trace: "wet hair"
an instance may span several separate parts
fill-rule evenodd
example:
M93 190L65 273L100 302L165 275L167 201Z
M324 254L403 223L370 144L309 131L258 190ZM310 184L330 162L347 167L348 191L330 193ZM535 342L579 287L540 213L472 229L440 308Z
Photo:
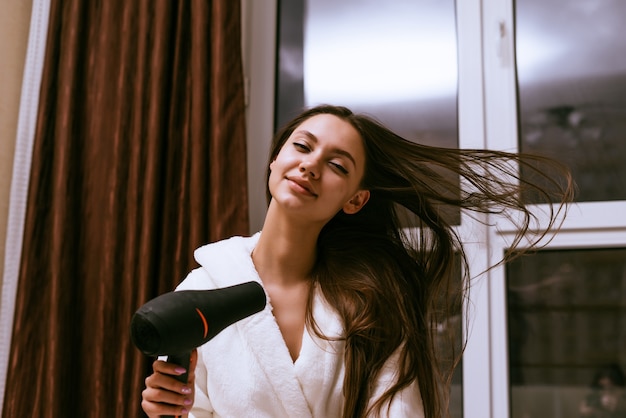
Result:
M340 210L323 228L319 236L313 279L330 305L337 311L343 322L345 347L344 418L360 418L372 413L380 413L400 391L417 381L426 417L442 417L448 415L448 395L453 370L459 359L464 343L455 351L456 337L452 331L444 341L447 349L443 351L438 331L454 318L460 317L469 282L466 254L453 227L453 214L461 209L476 213L497 214L514 219L519 230L505 258L521 254L522 250L513 251L526 236L537 217L522 203L521 194L527 193L548 203L550 221L525 244L525 249L534 247L556 224L557 216L573 198L574 186L568 170L558 163L541 157L495 151L445 148L422 145L401 137L370 116L354 113L345 107L322 105L305 111L276 133L269 156L272 162L295 129L310 117L321 114L333 115L352 125L362 137L366 158L361 188L371 191L369 201L358 213L349 215ZM373 385L385 364L393 355L397 362L396 381L377 399L373 399ZM324 338L313 318L310 298L307 310L307 326ZM533 176L519 176L521 168ZM462 280L458 283L460 263ZM539 179L530 183L528 177Z

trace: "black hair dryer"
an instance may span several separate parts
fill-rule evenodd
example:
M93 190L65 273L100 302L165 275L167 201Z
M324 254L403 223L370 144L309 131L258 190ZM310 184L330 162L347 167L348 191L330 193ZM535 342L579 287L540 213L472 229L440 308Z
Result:
M209 341L228 326L264 309L266 302L265 291L258 282L251 281L237 285L210 290L185 290L166 293L151 300L136 311L131 320L131 340L147 356L167 356L167 361L188 369L191 351ZM182 382L187 382L187 373L176 377Z

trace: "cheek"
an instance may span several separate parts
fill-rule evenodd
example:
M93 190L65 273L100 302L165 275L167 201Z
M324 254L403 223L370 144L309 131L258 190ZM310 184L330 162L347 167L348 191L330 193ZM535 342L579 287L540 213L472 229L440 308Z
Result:
M270 163L269 168L269 174L267 183L267 187L269 188L271 194L273 195L277 186L281 181L285 173L285 169L279 160L275 160Z
M268 186L271 188L274 183L276 183L277 172L272 167L272 165L270 165L270 172L268 178Z
M327 197L333 200L334 202L333 206L341 207L352 198L356 190L354 188L342 181L336 181L327 183L326 192Z
M292 163L293 157L290 153L287 152L283 149L277 154L271 162L269 166L270 170L278 169L279 170L284 169Z

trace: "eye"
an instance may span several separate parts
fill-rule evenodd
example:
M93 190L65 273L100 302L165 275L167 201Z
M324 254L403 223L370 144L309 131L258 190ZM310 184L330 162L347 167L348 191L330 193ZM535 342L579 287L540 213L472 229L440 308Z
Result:
M293 144L295 148L301 151L302 152L306 152L310 151L310 147L304 143L294 142Z
M342 165L336 162L330 162L330 165L343 174L348 174L348 170Z

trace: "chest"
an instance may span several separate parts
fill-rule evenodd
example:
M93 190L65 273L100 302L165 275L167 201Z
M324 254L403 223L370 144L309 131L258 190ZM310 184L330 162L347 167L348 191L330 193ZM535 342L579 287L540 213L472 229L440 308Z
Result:
M268 290L273 314L293 361L298 358L302 345L302 340L305 327L306 310L308 298L308 287L297 287L299 288L288 289L272 288Z

